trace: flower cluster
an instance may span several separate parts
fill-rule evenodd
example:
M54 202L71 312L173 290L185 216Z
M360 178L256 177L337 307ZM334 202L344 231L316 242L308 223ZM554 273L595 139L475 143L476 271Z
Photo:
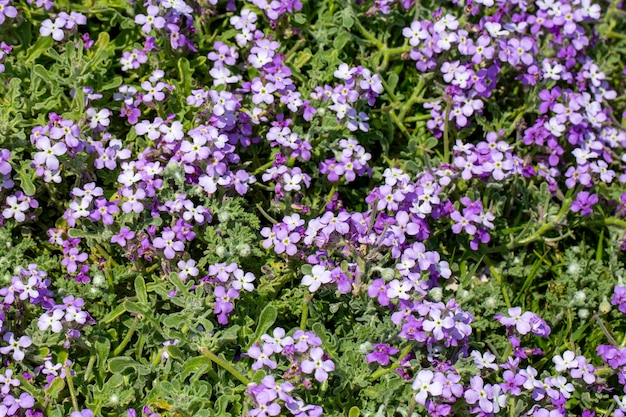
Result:
M231 407L250 416L318 416L340 412L321 408L330 384L344 384L331 392L366 414L384 415L380 400L389 408L410 401L430 416L518 414L524 416L593 415L592 406L626 416L626 397L616 395L616 380L626 392L626 351L614 339L621 327L601 328L610 344L593 345L561 324L569 312L546 309L545 319L528 309L528 289L562 291L550 278L564 263L559 241L574 238L597 243L596 256L583 273L600 275L594 267L609 257L613 276L621 258L608 227L624 227L626 195L618 186L626 181L626 132L616 116L622 83L614 73L621 53L604 63L592 50L609 37L624 38L613 31L622 15L616 5L582 0L479 0L442 6L430 14L414 0L387 0L323 3L288 0L160 0L116 2L91 9L48 0L0 1L0 91L6 104L0 117L0 241L8 253L0 264L1 329L0 415L37 417L71 410L59 393L67 391L73 405L72 417L114 416L206 415L210 406L225 411L233 401L231 381L213 381L228 373L247 386L248 403ZM534 265L509 265L506 257L515 250L538 256ZM619 321L600 289L593 297L606 300L592 317ZM626 314L626 287L615 286L611 304ZM499 290L487 300L468 301L468 289L484 295L488 285ZM392 398L385 392L403 385L414 398ZM269 303L255 332L257 302ZM251 382L235 368L247 364L256 372ZM323 321L331 341L312 333ZM514 269L527 280L519 284L509 277ZM552 333L567 334L568 346L562 344ZM597 285L614 288L608 278ZM368 32L378 25L386 34Z
M289 364L282 376L283 382L278 382L272 374L264 377L260 384L254 383L249 384L247 392L252 397L255 408L249 411L247 415L252 416L275 416L279 414L284 406L293 416L306 417L314 417L322 415L322 407L305 404L302 400L290 393L301 384L310 389L311 385L310 375L319 382L325 382L335 367L334 362L328 357L320 347L322 343L321 339L313 333L299 330L292 335L287 337L283 328L274 328L272 335L266 334L261 336L262 344L255 343L247 352L248 357L256 360L251 369L257 370L265 367L272 370L284 369L272 356L276 354L288 361Z

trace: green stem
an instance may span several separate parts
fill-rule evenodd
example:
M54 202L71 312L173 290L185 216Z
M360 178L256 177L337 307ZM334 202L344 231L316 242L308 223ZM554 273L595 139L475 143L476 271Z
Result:
M274 219L262 208L261 203L257 203L256 206L263 216L273 224L277 224L278 223L277 220Z
M427 121L431 119L432 118L430 114L419 114L419 115L408 117L404 119L405 121L411 123L409 122Z
M84 379L85 383L86 381L87 383L92 375L93 366L94 366L96 359L96 355L91 355L85 372Z
M614 32L612 31L608 31L606 34L607 37L610 37L619 39L626 40L626 35L619 33Z
M64 367L66 375L66 379L69 390L72 403L74 410L74 411L78 412L80 411L76 396L70 367L66 364L65 363Z
M387 55L398 55L402 54L406 52L410 52L414 47L409 45L410 46L404 46L400 47L390 48L384 47L383 52Z
M289 50L285 57L284 63L288 63L295 54L305 42L305 38L298 40L294 46Z
M379 49L382 50L386 48L385 44L378 40L375 36L365 29L358 19L354 18L355 25L356 27L363 36L372 43Z
M610 342L613 346L618 347L617 341L613 337L605 326L598 314L596 313L594 316L594 318L600 328Z
M138 316L135 316L133 322L132 322L130 327L124 338L120 344L113 352L113 356L117 356L120 354L130 341L134 333L139 320Z
M207 357L218 365L224 369L241 382L247 386L250 382L247 378L228 363L216 355L205 347L200 347L199 349L200 353Z
M611 217L612 218L608 218L584 223L583 225L588 226L614 226L622 228L626 228L626 221L617 218Z
M369 378L371 382L375 381L384 375L395 370L400 366L400 362L408 355L412 348L412 346L407 346L400 354L399 359L395 362L388 368L380 368L373 373Z
M254 176L258 175L263 172L267 169L271 167L274 163L273 159L272 161L269 162L257 168L253 173Z
M413 104L417 102L422 96L421 94L424 86L424 77L420 77L417 86L414 88L412 93L408 100L401 107L399 112L399 116L400 120L404 120L406 114ZM428 114L428 119L427 120L431 117Z
M530 236L517 242L518 243L513 242L513 247L519 246L523 246L533 242L539 239L547 232L555 228L556 226L567 214L573 201L573 198L567 198L563 203L563 205L554 220L550 221L549 223L545 223L534 233Z
M409 142L412 138L413 138L411 134L406 128L403 123L398 117L393 110L389 110L389 115L393 121L394 123L402 133Z
M415 396L413 394L411 398L411 399L407 413L407 417L412 417L416 404Z
M309 308L309 304L311 300L312 296L313 295L310 296L305 294L305 298L301 312L300 329L305 331L308 318Z
M450 154L449 139L449 116L451 109L451 100L447 100L446 108L444 114L444 128L443 135L444 157L444 163L449 163Z

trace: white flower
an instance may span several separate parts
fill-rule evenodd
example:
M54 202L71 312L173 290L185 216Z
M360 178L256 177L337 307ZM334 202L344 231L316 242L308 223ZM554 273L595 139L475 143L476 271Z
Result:
M42 36L48 36L52 35L52 38L57 41L61 41L64 36L63 28L66 24L66 20L62 18L57 17L53 23L49 18L43 21L39 31Z
M322 265L317 265L312 268L312 275L305 275L302 280L301 284L304 285L309 286L309 291L313 292L317 291L321 285L331 282L331 274Z
M346 63L342 63L334 73L334 77L345 80L350 80L355 72L357 72L355 68L351 69Z

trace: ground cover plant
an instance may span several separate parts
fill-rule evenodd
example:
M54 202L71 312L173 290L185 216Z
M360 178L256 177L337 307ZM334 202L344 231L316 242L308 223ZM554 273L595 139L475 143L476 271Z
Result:
M473 1L355 0L164 0L130 1L0 0L0 356L0 416L177 416L619 416L626 416L626 60L626 15L623 2L611 0L477 0Z

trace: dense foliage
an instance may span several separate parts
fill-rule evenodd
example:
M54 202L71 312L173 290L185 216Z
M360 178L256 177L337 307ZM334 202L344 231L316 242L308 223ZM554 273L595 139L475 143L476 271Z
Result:
M621 1L608 0L423 0L148 0L144 3L124 0L0 0L0 333L0 416L177 416L540 416L626 416L626 68L626 14Z

